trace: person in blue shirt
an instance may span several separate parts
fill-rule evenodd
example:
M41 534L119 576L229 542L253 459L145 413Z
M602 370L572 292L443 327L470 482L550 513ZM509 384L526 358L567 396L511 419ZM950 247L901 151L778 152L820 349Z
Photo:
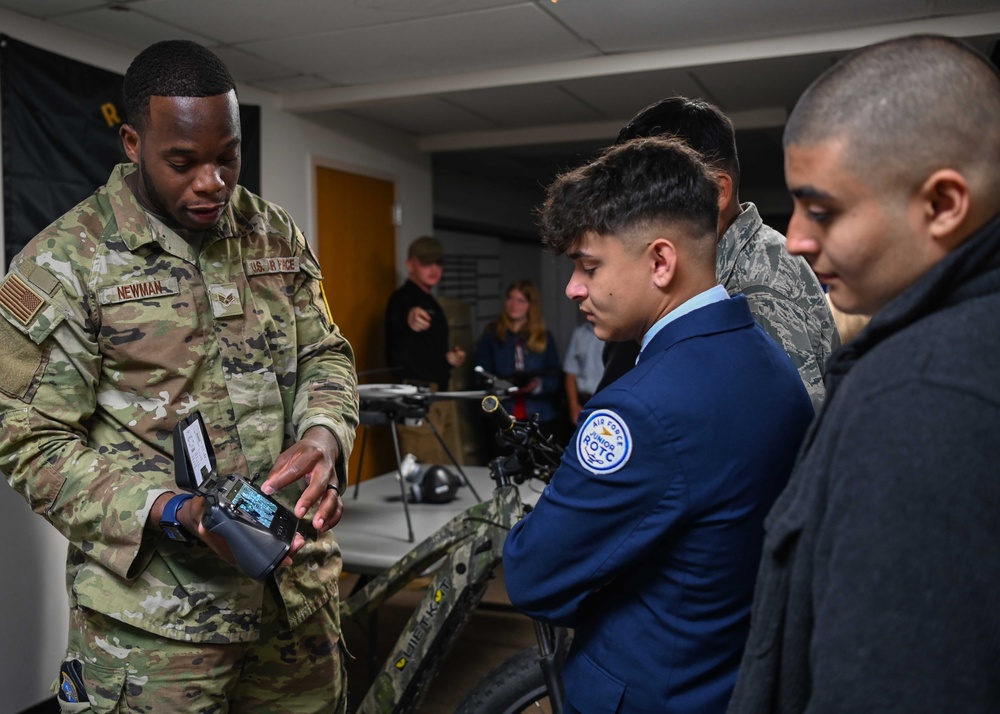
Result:
M641 138L609 149L591 163L559 177L549 189L540 217L544 242L572 259L575 267L566 289L603 340L635 340L642 347L636 367L588 401L563 460L532 512L514 526L504 547L505 580L512 604L530 616L576 630L563 671L567 713L723 712L730 697L748 630L755 574L762 546L764 517L787 480L797 448L814 413L807 392L789 356L756 324L743 295L730 297L715 277L717 189L703 160L675 139Z

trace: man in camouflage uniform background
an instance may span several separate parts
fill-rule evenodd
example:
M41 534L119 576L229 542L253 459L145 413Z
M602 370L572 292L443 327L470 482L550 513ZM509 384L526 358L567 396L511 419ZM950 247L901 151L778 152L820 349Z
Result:
M343 513L336 479L344 479L358 417L353 352L329 316L317 263L288 213L237 185L240 167L240 126L234 82L219 58L193 42L157 42L134 59L124 80L127 123L120 132L132 165L116 166L106 185L37 235L13 263L0 292L0 467L16 490L69 540L67 575L71 613L69 647L58 685L64 711L337 711L345 708L338 605L339 548L330 530ZM195 409L202 413L217 456L219 473L247 475L302 519L288 559L263 583L239 572L225 544L201 526L204 498L181 499L173 480L172 428ZM191 536L193 545L171 541L158 528L166 507Z
M823 382L826 360L840 344L839 334L821 285L803 257L787 254L784 236L763 223L754 203L740 203L738 195L740 171L732 122L717 108L706 102L673 96L649 106L634 117L621 131L616 142L620 144L641 136L676 136L699 152L714 170L720 189L719 242L717 246L717 279L730 295L744 293L757 323L789 354L801 377L817 412L826 393ZM598 390L612 382L634 366L638 350L638 344L611 343L605 351L606 371Z

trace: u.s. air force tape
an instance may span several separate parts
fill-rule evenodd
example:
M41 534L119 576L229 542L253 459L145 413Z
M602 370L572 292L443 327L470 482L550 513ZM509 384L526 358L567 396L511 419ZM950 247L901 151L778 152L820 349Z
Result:
M579 431L577 441L577 456L581 465L590 472L597 474L606 474L615 472L622 468L631 457L633 444L629 430L622 417L610 410L600 409L590 414Z

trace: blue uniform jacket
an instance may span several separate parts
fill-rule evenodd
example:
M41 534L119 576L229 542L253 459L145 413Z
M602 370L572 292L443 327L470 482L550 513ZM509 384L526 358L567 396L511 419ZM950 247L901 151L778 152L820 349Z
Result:
M561 464L533 511L512 529L504 549L505 580L512 603L533 617L576 628L574 643L563 671L568 713L690 712L700 714L725 711L748 631L752 593L762 545L764 517L787 480L798 447L814 411L791 359L755 322L742 295L695 310L666 325L645 348L635 369L591 398Z

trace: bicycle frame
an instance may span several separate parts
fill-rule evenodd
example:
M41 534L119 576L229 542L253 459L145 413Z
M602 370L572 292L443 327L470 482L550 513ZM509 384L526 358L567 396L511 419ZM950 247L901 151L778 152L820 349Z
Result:
M342 616L357 618L372 612L386 600L443 558L426 593L397 640L390 656L366 694L358 710L365 713L399 714L417 709L430 677L424 675L428 668L439 665L465 622L480 600L492 573L501 560L506 532L521 515L522 507L517 488L510 485L495 489L492 499L475 505L453 519L392 566L342 603Z
M371 614L389 598L438 562L429 588L402 631L358 709L359 714L402 714L415 711L450 649L481 600L496 567L501 563L504 542L510 529L525 513L517 486L511 480L524 481L527 476L548 477L556 463L552 456L563 451L540 434L536 417L528 423L514 422L495 401L499 425L510 433L505 438L516 452L508 457L498 457L489 464L491 477L496 485L490 499L474 505L445 524L396 563L342 602L341 615L356 619ZM554 713L562 713L563 691L558 669L558 642L552 626L534 620L540 654L539 665L543 673Z

